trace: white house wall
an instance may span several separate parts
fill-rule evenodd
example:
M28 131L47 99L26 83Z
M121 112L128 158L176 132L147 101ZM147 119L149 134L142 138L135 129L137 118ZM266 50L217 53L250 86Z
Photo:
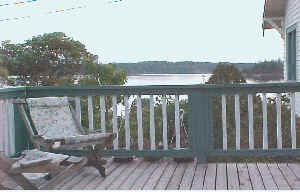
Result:
M300 0L287 0L285 20L284 24L285 34L287 28L295 24L296 24L296 81L300 81L300 33ZM299 116L300 114L300 93L296 93L296 112ZM284 48L284 53L285 61L287 61L286 48L286 38L285 38L284 42L285 50ZM286 67L287 69L286 63L284 66L284 79L287 80L287 72Z
M285 25L285 32L287 28L295 24L296 24L296 47L297 51L296 60L296 78L298 82L300 79L300 48L299 50L300 44L300 1L298 0L288 0L286 10L285 22L284 27ZM284 76L285 80L287 79L286 66L284 68ZM285 56L286 59L286 54L284 54ZM285 44L286 46L286 41ZM286 48L285 51L286 53Z

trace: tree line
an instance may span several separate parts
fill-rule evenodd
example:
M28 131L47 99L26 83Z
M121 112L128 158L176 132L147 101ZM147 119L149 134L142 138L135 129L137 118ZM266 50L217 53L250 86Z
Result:
M202 62L184 61L178 62L158 61L142 61L144 62L130 63L117 63L117 66L121 69L122 69L128 73L128 75L147 74L199 74L203 73L205 74L210 73L214 70L218 63L206 62ZM247 68L255 66L255 63L234 63L234 64L238 69L243 70Z

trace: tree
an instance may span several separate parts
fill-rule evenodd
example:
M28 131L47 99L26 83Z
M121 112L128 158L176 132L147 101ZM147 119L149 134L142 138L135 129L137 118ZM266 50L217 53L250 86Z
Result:
M208 84L216 84L235 83L246 83L246 81L243 76L241 72L232 64L224 63L219 63L214 70L208 82Z
M120 70L117 66L116 64L101 64L95 63L90 60L88 60L84 65L84 72L85 76L84 78L80 80L80 84L83 85L124 85L127 81L127 74L124 70Z
M282 80L284 76L283 73L283 71L284 61L283 61L279 59L277 60L265 61L257 63L255 66L248 68L244 69L243 72L246 78L252 79L254 80L261 81Z
M90 55L83 44L68 37L63 32L53 32L55 33L50 33L33 37L25 41L25 43L14 44L7 41L2 42L2 51L8 61L2 64L7 68L10 74L18 76L24 85L55 85L59 79L68 77L70 78L79 73L85 60L90 57Z

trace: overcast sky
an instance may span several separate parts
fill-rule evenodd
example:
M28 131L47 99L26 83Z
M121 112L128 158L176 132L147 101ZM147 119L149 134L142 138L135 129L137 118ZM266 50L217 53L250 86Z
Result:
M0 40L11 40L15 43L21 42L34 36L52 32L64 32L69 36L85 44L89 51L99 55L100 62L133 62L151 60L184 61L185 60L218 62L222 61L237 62L254 62L269 59L283 58L283 42L276 30L267 30L264 38L262 32L262 20L264 0L134 0L123 0L118 3L113 3L107 0L37 0L37 2L20 5L0 6L0 19L27 16L32 18L0 22ZM86 8L52 14L46 14L51 11L81 6L82 5L88 6ZM1 0L0 3L15 2L19 0Z

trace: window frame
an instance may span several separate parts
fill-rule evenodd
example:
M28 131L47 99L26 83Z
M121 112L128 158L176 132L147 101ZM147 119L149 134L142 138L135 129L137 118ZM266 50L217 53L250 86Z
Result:
M297 33L296 24L293 25L287 28L286 33L286 67L287 73L286 71L288 81L296 81L297 77L296 72L296 67L297 63L296 59L297 51L297 43L296 45L297 37Z

